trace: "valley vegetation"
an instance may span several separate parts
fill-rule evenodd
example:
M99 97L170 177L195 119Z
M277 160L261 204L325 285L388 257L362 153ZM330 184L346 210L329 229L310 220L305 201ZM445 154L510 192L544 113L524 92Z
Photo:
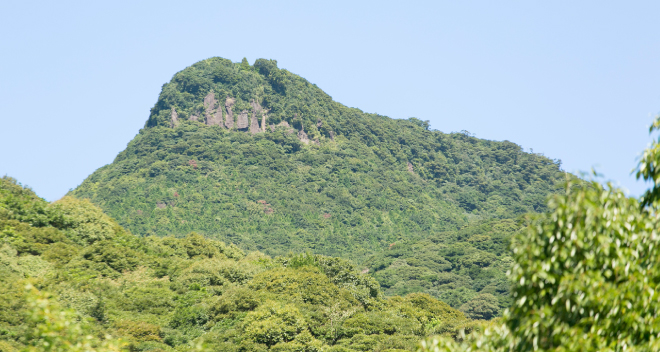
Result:
M337 351L412 350L421 338L434 334L457 336L461 331L481 328L482 324L466 318L463 313L426 294L419 293L385 298L374 277L359 272L354 265L343 259L311 254L302 254L271 257L259 252L245 252L237 247L193 233L180 237L134 236L88 201L67 197L50 204L9 177L0 178L0 351L186 351L199 349L217 351Z

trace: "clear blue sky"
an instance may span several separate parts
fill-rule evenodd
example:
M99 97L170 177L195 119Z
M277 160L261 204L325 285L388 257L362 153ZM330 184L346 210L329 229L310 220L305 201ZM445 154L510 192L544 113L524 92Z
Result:
M238 62L245 56L251 63L258 58L278 59L279 66L307 78L343 104L395 118L417 117L431 122L431 127L444 132L467 130L481 138L511 141L554 159L562 159L565 171L589 171L592 167L638 196L645 187L630 176L638 155L650 141L647 128L660 108L660 31L658 27L659 1L434 1L420 2L356 1L300 2L270 1L125 1L100 2L92 1L4 1L0 3L0 175L11 175L51 202L62 196L96 169L111 162L143 126L163 84L178 71L202 59L218 55Z

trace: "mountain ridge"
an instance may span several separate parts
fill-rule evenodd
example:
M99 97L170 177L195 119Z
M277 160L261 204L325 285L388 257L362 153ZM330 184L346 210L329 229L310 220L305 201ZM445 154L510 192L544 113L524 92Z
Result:
M507 305L506 291L500 283L509 260L503 249L517 226L502 225L507 231L491 230L500 224L488 220L518 219L525 213L546 211L546 197L560 188L568 176L560 168L560 162L537 154L524 152L520 146L507 141L498 142L475 138L466 132L446 134L430 128L429 123L416 118L398 120L341 105L308 80L278 68L275 60L259 59L252 65L214 58L198 62L174 75L165 85L143 129L113 161L92 174L69 195L91 200L133 233L141 235L182 236L194 232L237 245L244 250L258 250L273 256L305 251L350 259L374 272L389 293L409 293L402 285L440 297L457 287L465 287L465 294L450 299L456 309L485 289L499 298L501 307ZM413 260L414 248L428 240L438 248L425 261ZM400 278L402 264L421 268L416 278ZM467 236L466 228L477 228L495 235ZM387 259L402 245L405 261ZM383 265L395 265L389 272ZM401 279L398 288L392 278Z

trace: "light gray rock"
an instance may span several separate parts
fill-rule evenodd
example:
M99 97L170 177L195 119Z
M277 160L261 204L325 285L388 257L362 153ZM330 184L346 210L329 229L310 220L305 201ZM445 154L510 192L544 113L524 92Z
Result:
M218 107L218 103L215 97L215 93L211 90L204 99L203 103L205 110L205 123L208 125L215 125L222 126L222 107Z
M237 119L236 124L237 129L242 130L247 129L249 125L248 117L248 113L247 110L243 110L239 115Z
M178 116L175 107L172 107L171 114L171 118L170 127L173 128L179 125Z
M276 127L284 127L287 134L291 134L295 132L295 129L291 127L287 121L281 121Z
M310 142L310 141L307 135L304 130L300 130L297 135L298 139L303 143L305 144L309 144Z
M235 99L228 97L227 96L225 103L225 107L227 112L226 115L225 121L225 125L228 129L232 129L234 125L234 119L233 115L232 108L235 103Z
M260 115L262 111L262 109L259 103L253 99L252 99L250 103L250 104L252 108L252 112L250 122L250 127L249 129L250 133L255 134L261 132L261 128L259 126L258 115Z
M249 131L251 132L249 133L255 134L261 132L261 130L259 126L258 119L254 112L253 111L251 118Z

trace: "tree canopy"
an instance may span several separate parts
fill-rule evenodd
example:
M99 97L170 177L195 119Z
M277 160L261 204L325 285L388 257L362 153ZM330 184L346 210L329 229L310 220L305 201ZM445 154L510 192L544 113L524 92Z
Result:
M652 181L652 186L640 200L626 196L623 192L610 184L604 185L594 181L583 187L568 184L565 193L553 197L549 204L551 211L535 219L526 233L516 236L513 242L514 264L510 273L514 302L504 317L504 325L471 336L462 344L446 338L426 340L419 349L423 351L656 351L660 348L660 318L660 304L657 293L660 288L660 249L658 245L658 207L660 199L660 180L657 164L660 159L660 145L658 140L643 153L636 177ZM652 132L660 126L660 117L651 128Z

